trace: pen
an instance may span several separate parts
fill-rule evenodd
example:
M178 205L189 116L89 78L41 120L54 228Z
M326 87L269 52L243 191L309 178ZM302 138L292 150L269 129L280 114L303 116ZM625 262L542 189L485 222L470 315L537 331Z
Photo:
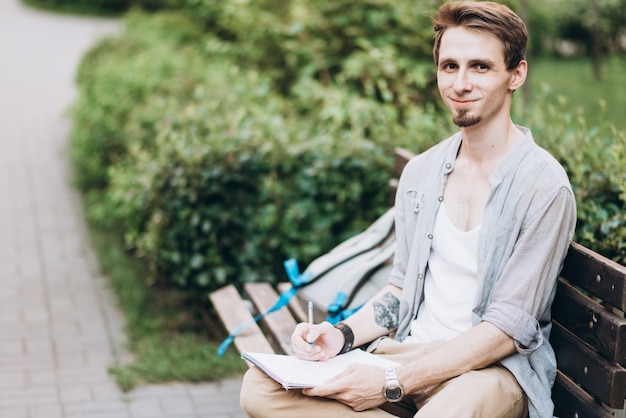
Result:
M308 301L308 320L309 324L313 324L314 323L313 318L313 303L312 301ZM314 346L314 342L313 341L308 343L312 349Z

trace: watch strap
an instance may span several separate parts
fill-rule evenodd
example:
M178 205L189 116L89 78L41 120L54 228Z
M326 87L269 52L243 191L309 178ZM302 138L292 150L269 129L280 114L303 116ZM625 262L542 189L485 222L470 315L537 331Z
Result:
M338 323L333 326L342 332L344 339L344 343L341 349L338 354L343 354L349 351L353 348L354 340L354 335L352 329L348 325L343 322Z
M386 380L387 382L394 381L398 381L397 373L395 367L390 367L386 368Z

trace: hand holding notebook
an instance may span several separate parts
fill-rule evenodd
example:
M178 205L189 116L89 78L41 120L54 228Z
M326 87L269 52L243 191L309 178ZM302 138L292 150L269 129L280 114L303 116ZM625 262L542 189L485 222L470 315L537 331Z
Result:
M287 355L246 352L242 353L242 358L254 364L262 371L279 383L286 389L300 389L318 386L342 372L351 364L355 363L372 365L384 368L398 366L399 364L367 352L357 349L324 361L310 361Z

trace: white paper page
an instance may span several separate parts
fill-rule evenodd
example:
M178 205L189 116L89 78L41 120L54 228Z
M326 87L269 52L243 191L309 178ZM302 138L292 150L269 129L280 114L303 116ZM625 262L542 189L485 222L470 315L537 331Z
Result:
M254 364L267 374L286 388L302 388L319 386L344 370L349 364L356 363L375 365L381 367L387 367L398 366L398 363L391 361L361 350L354 350L326 361L318 362L303 360L293 356L274 354L243 352L242 357Z

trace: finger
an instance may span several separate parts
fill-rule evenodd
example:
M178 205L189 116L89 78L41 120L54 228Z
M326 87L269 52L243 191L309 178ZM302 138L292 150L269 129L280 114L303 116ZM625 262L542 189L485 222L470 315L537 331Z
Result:
M313 347L307 346L304 348L293 347L294 354L299 358L306 360L313 361L323 361L329 358L328 354L321 347L317 346Z
M315 354L319 353L319 350L315 350L317 342L321 335L321 329L317 325L303 324L298 325L292 336L292 345L294 349L304 353Z
M314 343L317 339L319 336L319 332L314 332L314 331L311 327L306 334L305 337L305 341L306 341L310 344L314 344Z
M346 390L350 385L349 371L345 370L338 374L332 378L324 382L324 384L311 389L312 396L317 396L338 399L342 397Z
M302 323L297 325L293 332L291 336L291 341L293 346L296 347L303 348L309 346L307 339L309 332L309 325Z
M323 397L332 398L332 395L337 394L336 390L331 389L326 385L321 385L323 386L319 386L307 389L303 389L302 393L306 395L306 396L310 396Z

